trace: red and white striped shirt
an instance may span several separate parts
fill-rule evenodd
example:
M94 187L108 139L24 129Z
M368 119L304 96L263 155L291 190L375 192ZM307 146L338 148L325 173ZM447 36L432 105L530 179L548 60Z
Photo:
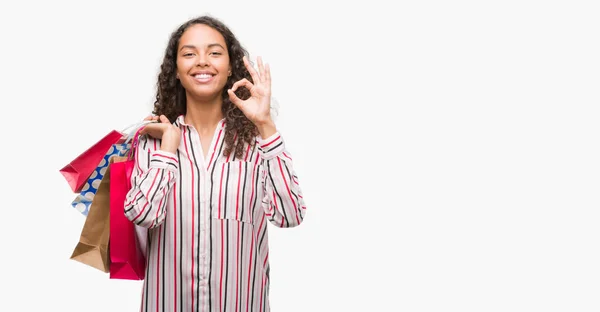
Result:
M143 286L141 311L173 312L180 311L269 311L269 258L267 227L269 222L278 227L294 227L302 222L306 209L299 184L292 165L292 160L279 133L265 139L258 138L255 147L247 146L242 158L236 159L232 153L228 158L223 155L224 145L225 121L221 120L217 126L206 160L203 156L199 135L193 127L184 123L181 115L174 124L180 128L182 133L181 142L176 154L160 151L160 140L142 137L137 150L137 160L132 177L132 188L127 195L125 210L126 217L139 226L148 227L147 271Z

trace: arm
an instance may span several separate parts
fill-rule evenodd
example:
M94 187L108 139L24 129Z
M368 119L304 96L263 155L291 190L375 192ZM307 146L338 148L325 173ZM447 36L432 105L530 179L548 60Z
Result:
M289 152L286 151L284 142L280 134L277 132L265 139L258 139L257 143L261 158L261 169L263 173L263 180L262 184L264 195L262 202L262 207L270 222L278 227L294 227L302 223L304 217L306 212L306 208L299 183L293 167L292 159Z
M127 195L124 209L126 217L131 221L140 226L148 228L153 228L158 226L164 221L166 214L166 209L169 195L174 184L178 173L178 161L175 154L157 149L158 142L154 139L141 140L136 152L136 160L131 179L131 188Z
M303 221L306 209L300 188L292 164L291 156L285 149L284 143L276 128L271 116L271 78L269 66L263 65L261 57L257 58L259 73L254 69L245 56L243 61L252 78L253 83L244 78L234 83L228 91L230 100L242 111L247 118L253 122L261 137L256 139L261 157L262 191L263 189L262 207L270 222L279 227L295 227ZM246 87L250 92L250 98L242 101L235 93L236 89Z

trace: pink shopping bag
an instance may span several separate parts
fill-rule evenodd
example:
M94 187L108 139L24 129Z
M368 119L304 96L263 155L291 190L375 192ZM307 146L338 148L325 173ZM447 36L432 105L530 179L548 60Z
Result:
M123 135L120 131L113 130L61 169L60 172L66 179L73 192L78 193L80 192L90 176L98 166L107 152L111 147L114 144L118 142L122 139Z
M138 134L136 133L129 155L125 157L114 157L111 165L110 174L110 237L109 241L110 261L110 279L119 279L142 280L145 278L146 259L145 260L146 237L147 229L141 228L133 223L125 216L124 209L124 205L127 194L131 188L131 176L135 162L131 155L135 155Z

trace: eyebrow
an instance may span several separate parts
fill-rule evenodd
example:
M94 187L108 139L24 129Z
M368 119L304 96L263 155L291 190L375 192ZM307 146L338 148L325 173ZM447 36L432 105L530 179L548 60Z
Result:
M211 48L217 46L215 47L219 47L225 50L225 49L221 44L217 43L207 44L207 48ZM196 46L192 45L183 45L180 50L180 51L186 48L195 49L197 49Z

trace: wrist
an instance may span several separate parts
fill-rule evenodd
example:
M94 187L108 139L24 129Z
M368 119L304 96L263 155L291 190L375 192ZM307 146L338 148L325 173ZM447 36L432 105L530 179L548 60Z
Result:
M256 124L257 129L262 139L267 138L271 136L277 132L276 126L272 120L268 120L268 121Z
M169 138L167 138L163 137L163 138L161 141L160 150L162 151L171 153L176 154L178 147L179 144L173 140L169 140Z
M169 152L175 154L180 144L181 133L180 132L178 128L172 127L163 133L161 140L161 143L160 150L167 152Z

